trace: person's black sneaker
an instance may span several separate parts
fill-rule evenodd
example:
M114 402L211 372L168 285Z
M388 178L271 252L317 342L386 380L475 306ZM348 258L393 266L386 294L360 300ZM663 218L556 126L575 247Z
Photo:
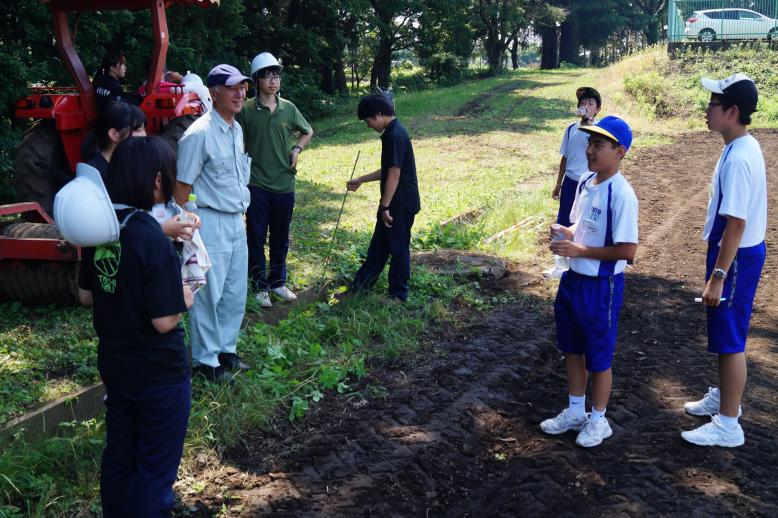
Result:
M233 353L220 353L218 356L218 361L222 367L233 371L237 371L239 370L243 371L251 369L250 365L242 361L237 354Z
M198 365L192 369L193 375L197 375L201 376L210 382L220 384L233 382L233 377L227 372L223 366L213 367L206 365Z

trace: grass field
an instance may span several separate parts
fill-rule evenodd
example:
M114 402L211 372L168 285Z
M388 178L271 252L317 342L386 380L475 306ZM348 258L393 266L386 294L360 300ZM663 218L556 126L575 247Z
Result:
M572 119L575 87L592 85L603 93L603 114L619 114L628 120L635 132L634 149L663 145L680 133L702 129L705 94L690 87L702 71L717 70L711 62L694 58L684 67L668 61L662 49L653 49L605 69L567 69L548 72L521 70L452 87L397 96L397 113L413 137L423 208L415 223L415 249L466 248L487 251L519 261L551 259L538 237L556 210L550 194L559 160L558 147L565 124ZM332 391L349 394L349 380L369 373L371 362L414 357L419 337L433 320L445 320L452 300L481 307L489 304L470 288L456 285L453 280L415 269L409 305L389 308L380 296L338 305L321 304L297 311L278 327L254 323L251 315L260 309L250 302L239 348L245 357L260 368L241 378L233 390L197 384L187 445L187 460L202 451L218 454L218 448L238 442L247 431L264 424L280 412L294 420ZM28 409L97 379L90 312L83 309L28 308L6 303L0 309L0 424ZM323 273L323 265L354 158L360 153L356 176L379 167L380 138L354 117L355 102L342 113L313 123L316 133L313 144L301 155L289 262L290 284L298 289L318 283ZM0 516L69 515L96 508L96 463L102 446L102 422L72 423L75 436L27 446L18 440L0 454ZM379 185L366 183L357 193L348 194L328 276L353 274L370 238ZM767 97L757 125L773 125L773 97ZM439 223L469 211L477 211L469 224L441 227ZM483 239L523 221L522 229L486 244ZM678 116L655 110L658 98L676 103Z

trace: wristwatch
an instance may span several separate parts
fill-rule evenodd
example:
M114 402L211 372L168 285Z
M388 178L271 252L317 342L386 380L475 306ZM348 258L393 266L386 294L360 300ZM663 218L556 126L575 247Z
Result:
M297 145L295 145L294 147L293 145L292 152L294 149L298 149L301 153L303 150L303 148L301 146Z
M379 212L384 212L389 210L389 206L379 205Z
M725 280L727 276L727 272L721 268L717 268L713 270L712 275L715 279L720 280Z

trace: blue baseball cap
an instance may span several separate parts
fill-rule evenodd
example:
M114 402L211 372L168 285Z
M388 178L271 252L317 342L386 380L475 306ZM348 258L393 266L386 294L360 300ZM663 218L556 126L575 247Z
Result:
M212 87L220 85L231 86L244 82L244 81L252 83L254 82L248 77L244 75L236 68L227 64L221 64L212 68L207 77L207 87Z
M579 126L580 130L590 134L597 134L602 135L613 141L623 146L628 150L631 145L633 136L632 131L628 124L619 117L611 116L607 116L594 125L586 126Z

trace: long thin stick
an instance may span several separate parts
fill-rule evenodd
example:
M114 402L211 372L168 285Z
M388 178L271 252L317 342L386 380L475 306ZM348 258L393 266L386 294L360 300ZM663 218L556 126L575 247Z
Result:
M321 280L323 281L326 273L327 267L331 261L332 257L332 252L336 236L339 228L339 224L344 210L345 204L349 192L348 187L344 194L340 210L333 233L330 240L330 245L323 266L321 276ZM349 183L353 178L359 159L361 152L359 149L349 180Z

